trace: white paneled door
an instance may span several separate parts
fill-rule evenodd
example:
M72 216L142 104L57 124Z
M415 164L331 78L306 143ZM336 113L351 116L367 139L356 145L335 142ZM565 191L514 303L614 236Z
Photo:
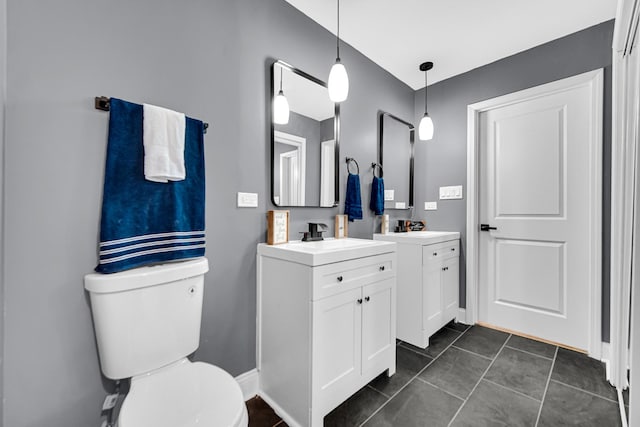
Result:
M589 349L592 321L592 263L602 261L593 257L601 252L592 247L593 211L602 196L593 193L600 167L592 162L601 156L593 154L601 149L601 135L593 134L602 128L593 122L601 119L601 107L595 106L593 80L576 83L575 78L568 78L564 86L561 81L539 87L535 95L528 89L522 98L512 97L510 102L480 112L478 118L479 193L478 206L478 276L479 282L478 319L493 325L585 350ZM601 81L601 73L594 73L595 78Z

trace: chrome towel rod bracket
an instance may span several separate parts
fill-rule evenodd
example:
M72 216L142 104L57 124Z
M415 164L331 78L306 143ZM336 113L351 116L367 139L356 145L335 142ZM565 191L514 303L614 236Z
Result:
M101 96L96 96L95 99L95 109L103 111L110 111L110 99L109 97ZM207 128L208 130L209 124L205 122L203 124L204 129L204 133L207 133Z

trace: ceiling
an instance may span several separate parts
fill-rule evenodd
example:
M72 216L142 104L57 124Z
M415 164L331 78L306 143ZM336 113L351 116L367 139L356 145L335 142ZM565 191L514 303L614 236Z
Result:
M419 71L419 63L426 61L434 61L434 68L428 73L429 85L544 43L614 18L617 0L395 0L341 0L340 5L340 35L343 40L415 90L424 87L424 73ZM285 0L335 35L336 29L336 0ZM349 61L343 61L347 69Z

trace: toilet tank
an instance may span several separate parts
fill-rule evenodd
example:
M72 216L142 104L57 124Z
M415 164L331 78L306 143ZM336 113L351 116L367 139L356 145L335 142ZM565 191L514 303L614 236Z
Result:
M126 378L142 374L164 366L193 353L199 345L203 296L203 275L209 270L206 257L193 260L139 268L112 274L90 274L85 277L85 289L89 292L100 362L103 374L110 379Z

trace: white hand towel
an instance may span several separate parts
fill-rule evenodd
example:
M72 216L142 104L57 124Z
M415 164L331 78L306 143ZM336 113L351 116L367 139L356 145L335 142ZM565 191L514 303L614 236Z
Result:
M184 161L185 129L186 123L185 114L149 104L143 104L143 132L144 154L144 167L145 179L151 181L165 183L169 181L177 181L184 180L186 176Z

